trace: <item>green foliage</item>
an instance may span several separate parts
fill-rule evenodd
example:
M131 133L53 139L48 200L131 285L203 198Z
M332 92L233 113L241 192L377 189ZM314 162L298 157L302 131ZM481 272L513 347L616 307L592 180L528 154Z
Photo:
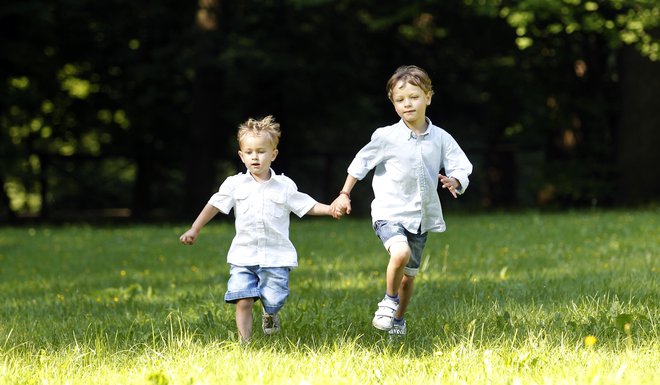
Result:
M283 332L271 338L262 335L255 306L255 335L249 347L237 344L233 306L222 301L228 275L225 255L234 232L232 225L219 222L208 225L194 247L177 244L184 226L73 227L0 228L0 359L1 380L7 383L133 384L226 383L286 383L341 384L364 383L484 383L651 384L657 380L659 343L658 216L656 212L580 212L557 214L452 215L447 233L430 235L408 316L408 337L393 342L369 325L376 303L382 295L387 256L367 221L350 219L339 221L305 219L293 222L290 234L299 254L300 266L291 273L291 295L282 312Z
M654 78L620 64L620 47L631 46L658 63L658 7L655 1L454 0L450 1L362 2L320 0L199 2L167 1L147 4L122 0L109 2L28 0L0 5L0 67L0 219L13 215L62 216L77 211L121 209L134 214L174 216L199 204L197 200L213 191L228 171L237 171L234 131L245 118L274 114L282 124L284 135L275 169L293 177L304 190L324 201L333 198L349 160L377 127L397 120L384 92L384 83L398 65L415 63L429 70L437 89L429 114L433 121L455 135L475 164L474 185L483 187L463 199L470 206L535 205L612 205L620 195L611 188L611 176L621 171L612 160L622 157L617 139L642 125L618 126L624 113L634 114L622 108L621 77L638 77L641 84L652 84Z
M600 1L566 0L559 1L545 0L504 1L500 0L482 1L464 0L465 4L473 7L483 14L504 18L517 34L516 43L520 49L526 49L539 39L542 45L546 40L563 35L578 33L593 34L603 36L612 48L617 48L624 44L633 45L645 56L654 61L660 60L660 42L656 33L660 25L660 7L655 0L616 0Z
M190 43L190 25L195 9L194 3L164 2L148 6L130 1L106 2L102 3L79 0L68 2L24 1L21 5L7 4L0 7L3 29L9 30L0 40L0 48L13 55L3 58L0 73L4 98L0 115L0 140L7 149L0 165L1 182L19 187L8 190L14 211L28 213L40 212L58 201L57 209L70 209L69 200L60 198L71 193L69 185L80 202L86 194L90 204L98 208L127 207L133 198L124 185L115 190L89 189L89 185L107 185L122 178L122 168L107 167L108 163L134 162L137 157L159 158L158 167L151 167L157 180L171 165L168 156L176 147L172 129L160 130L165 126L185 126L186 118L180 112L189 108L189 80L184 76L191 60L186 48ZM78 175L70 166L92 167L91 178L84 170ZM36 207L23 197L30 194L40 196ZM86 182L72 187L71 179Z

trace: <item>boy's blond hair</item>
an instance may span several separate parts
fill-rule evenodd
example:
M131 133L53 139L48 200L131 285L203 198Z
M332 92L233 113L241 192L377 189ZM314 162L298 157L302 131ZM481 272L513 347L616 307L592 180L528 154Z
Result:
M239 146L243 138L247 135L259 136L263 135L267 136L274 148L277 148L281 134L280 128L280 124L276 122L272 115L269 115L260 120L256 120L252 118L249 119L240 125L237 135Z
M405 83L409 83L422 89L426 93L430 92L432 96L433 94L432 82L426 71L421 68L414 65L408 65L406 66L402 66L398 68L388 81L386 86L388 99L392 102L392 93L395 86L401 81Z

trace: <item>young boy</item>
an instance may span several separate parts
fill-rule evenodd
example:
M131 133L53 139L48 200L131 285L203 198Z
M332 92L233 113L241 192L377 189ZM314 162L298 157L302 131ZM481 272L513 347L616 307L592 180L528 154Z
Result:
M297 253L289 238L289 213L293 212L300 217L304 215L331 215L330 206L318 203L308 195L298 191L295 182L283 175L276 175L270 167L278 154L277 147L281 133L279 127L271 115L259 120L251 119L240 125L237 135L240 149L237 153L249 172L228 177L202 210L190 229L180 236L181 244L190 245L194 243L204 225L219 212L227 214L234 208L236 234L228 252L227 261L230 265L230 276L224 301L236 304L236 322L241 341L249 341L252 335L252 308L256 300L261 300L263 309L262 327L265 334L270 335L280 331L280 321L277 313L282 308L289 293L288 283L290 270L297 266Z
M351 212L350 193L357 181L363 179L369 171L375 168L372 184L374 195L371 214L374 229L390 256L386 272L386 292L375 313L372 323L375 328L386 331L393 335L406 335L405 313L412 296L414 280L419 267L428 232L444 232L445 228L439 197L437 192L438 180L455 198L467 188L472 170L472 165L453 137L442 129L432 124L426 116L426 107L430 105L433 92L431 80L424 70L416 66L404 66L398 68L387 83L388 96L401 120L394 125L378 128L373 134L370 141L357 154L347 169L348 175L339 195L332 204L333 215L337 216ZM446 176L439 173L444 168Z

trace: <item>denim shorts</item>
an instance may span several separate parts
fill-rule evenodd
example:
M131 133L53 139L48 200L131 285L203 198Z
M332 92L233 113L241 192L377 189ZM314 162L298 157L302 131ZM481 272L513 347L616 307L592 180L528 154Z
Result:
M388 252L391 245L397 242L406 242L411 250L411 256L409 261L404 270L404 274L410 276L416 276L418 272L422 257L422 253L426 243L427 237L427 233L420 234L407 231L400 223L378 220L373 225L376 235L380 238Z
M227 286L227 291L225 295L225 301L228 303L236 303L239 299L253 298L261 301L266 312L270 314L275 314L282 308L289 294L289 275L291 268L287 267L276 267L242 266L230 265L230 277Z

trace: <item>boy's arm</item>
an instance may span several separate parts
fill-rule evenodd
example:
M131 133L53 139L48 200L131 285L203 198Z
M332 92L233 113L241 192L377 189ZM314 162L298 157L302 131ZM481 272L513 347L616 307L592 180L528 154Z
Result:
M201 230L220 210L211 204L207 204L200 213L197 218L192 225L190 229L180 236L180 242L186 245L192 245L195 241Z
M332 202L331 207L331 212L333 217L337 219L338 218L345 213L350 214L352 209L351 206L350 194L357 182L359 180L353 176L348 174L345 182L337 198Z
M321 216L323 215L334 216L332 212L331 207L330 205L320 203L316 203L306 214L307 215L312 215Z
M472 172L473 166L462 149L450 134L445 140L444 151L445 155L444 166L447 176L439 175L443 188L448 189L453 196L455 197L464 193L469 184L469 176Z

